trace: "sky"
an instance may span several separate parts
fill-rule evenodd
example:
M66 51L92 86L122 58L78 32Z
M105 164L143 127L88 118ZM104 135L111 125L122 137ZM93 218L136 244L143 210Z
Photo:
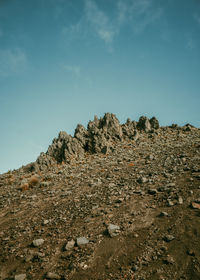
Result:
M99 118L108 112L115 113L122 124L128 118L137 121L142 114L148 117L156 116L162 126L174 123L181 125L190 123L200 128L200 0L63 0L0 0L0 173L15 169L36 160L41 152L46 152L53 139L58 136L59 131L66 131L72 135L77 124L81 123L85 126L96 114Z

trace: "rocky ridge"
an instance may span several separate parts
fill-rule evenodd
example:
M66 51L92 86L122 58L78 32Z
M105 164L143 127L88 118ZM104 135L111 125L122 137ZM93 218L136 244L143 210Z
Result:
M114 150L115 144L120 141L126 140L137 140L141 131L154 133L159 127L159 123L157 119L153 117L149 120L147 117L141 116L138 122L127 119L127 123L120 125L119 121L114 114L106 113L103 118L98 119L96 115L93 120L88 123L87 130L82 124L78 124L75 130L74 137L68 134L64 131L61 131L58 136L58 138L54 138L52 143L49 147L46 153L41 153L37 159L35 165L35 169L44 169L50 165L55 161L58 163L70 163L74 159L78 159L83 158L85 151L92 154L97 153L101 153L106 154Z
M49 147L46 153L41 154L36 162L12 171L0 175L0 279L5 280L53 279L80 280L112 280L116 279L153 280L200 280L200 274L200 147L200 130L189 124L181 127L174 124L169 127L160 127L156 118L141 117L138 122L129 120L121 126L115 115L107 114L102 118L89 122L87 129L78 124L73 137L62 131Z

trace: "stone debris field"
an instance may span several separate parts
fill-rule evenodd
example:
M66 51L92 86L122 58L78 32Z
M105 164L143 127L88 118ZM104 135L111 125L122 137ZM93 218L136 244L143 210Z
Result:
M95 115L94 121L89 122L87 128L79 124L72 136L63 131L53 140L46 153L41 153L36 161L20 168L0 175L0 280L54 279L79 280L183 280L200 280L200 129L188 124L182 127L175 124L167 127L160 127L157 118L141 117L137 122L129 119L121 125L114 114L106 113L103 118L98 119Z

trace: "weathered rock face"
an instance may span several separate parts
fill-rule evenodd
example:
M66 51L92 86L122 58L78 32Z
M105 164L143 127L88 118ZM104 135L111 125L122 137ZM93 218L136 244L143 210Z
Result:
M49 146L47 153L49 156L54 158L57 162L68 161L73 156L77 157L81 157L83 155L84 151L80 141L77 140L79 139L72 137L73 136L67 134L67 133L63 131L61 132L60 132L58 137L56 140L56 137L53 141L52 145Z
M159 121L154 117L152 117L149 122L150 122L152 130L153 129L159 129Z
M137 129L142 130L146 132L149 132L151 130L151 126L150 122L148 118L144 116L141 116L138 123L137 124Z
M136 121L132 121L128 118L125 124L122 125L122 129L124 138L133 139L135 139L137 129L136 131L137 124Z
M84 149L86 148L88 140L88 132L83 125L79 124L78 124L75 130L74 137L79 141L83 148Z
M48 167L49 165L53 164L54 161L53 158L45 153L41 152L43 153L40 153L39 157L37 158L36 162L40 168L40 169L44 169Z
M147 117L143 116L141 116L137 124L137 129L138 129L142 131L148 132L152 130L153 129L157 129L159 128L159 124L158 120L154 117L153 117L149 120Z
M65 162L69 163L72 158L81 158L85 152L94 153L107 153L114 150L116 142L121 141L124 139L137 140L139 136L138 130L141 131L148 132L154 129L159 129L159 124L158 120L154 117L149 120L148 118L143 116L140 118L138 123L135 121L131 121L129 118L126 123L121 125L119 121L115 115L110 113L106 113L103 118L98 119L96 115L93 120L88 123L87 130L82 124L78 124L75 130L74 137L70 135L63 131L59 132L58 138L55 138L52 143L49 147L46 153L41 153L36 162L41 168L39 169L43 169L50 165L55 161L58 163Z
M113 145L113 141L117 141L122 140L123 136L122 128L119 122L119 121L114 114L106 113L103 118L98 119L95 115L94 121L90 121L88 124L88 138L87 149L89 152L96 153L100 152L105 153L106 153L111 149Z

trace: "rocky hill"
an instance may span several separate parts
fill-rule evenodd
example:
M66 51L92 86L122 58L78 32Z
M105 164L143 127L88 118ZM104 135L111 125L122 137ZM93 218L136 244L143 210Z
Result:
M174 124L169 127L160 127L156 117L149 119L143 116L137 122L129 119L121 125L115 115L108 113L99 119L95 116L94 120L89 122L87 128L79 124L76 129L73 137L63 131L53 140L46 153L41 153L36 161L13 171L0 175L0 279L13 279L17 280L32 279L102 280L121 279L178 280L183 279L200 280L200 130L189 124L182 127Z

